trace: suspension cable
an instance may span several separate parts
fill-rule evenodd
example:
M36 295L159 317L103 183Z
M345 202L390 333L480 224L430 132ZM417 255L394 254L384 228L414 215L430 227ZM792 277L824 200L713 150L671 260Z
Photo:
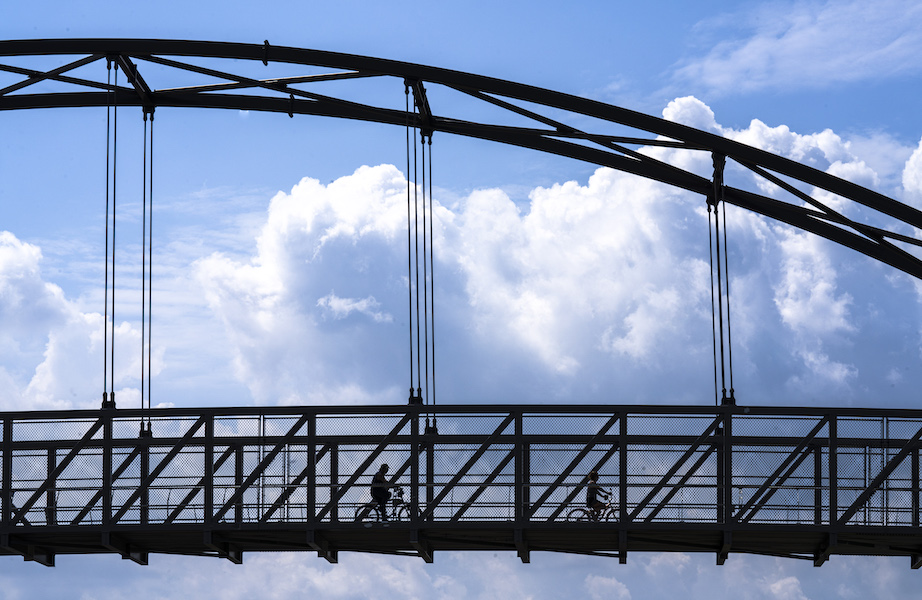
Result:
M426 207L426 155L425 132L421 130L421 137L420 142L422 162L422 183L423 233L422 237L423 241L423 313L424 317L423 324L423 331L425 343L425 382L426 388L425 393L422 397L424 398L424 403L428 404L429 388L429 334L428 275L427 250L427 241L426 236L427 230Z
M721 264L720 258L721 254L720 239L720 225L719 210L714 210L715 222L715 236L717 261L718 317L718 321L720 344L720 363L722 404L726 398L726 382L724 358L725 354L723 327L723 290ZM720 201L717 189L720 187L715 174L715 203ZM715 156L715 161L719 160Z
M108 354L108 270L109 264L108 260L109 222L109 186L111 135L111 110L112 104L111 95L112 91L111 84L111 75L112 61L107 56L107 76L106 97L107 101L106 138L106 161L105 184L105 221L104 280L104 331L103 340L104 344L103 353L103 381L102 408L109 408L108 395L106 390L107 380Z
M409 348L410 352L409 371L409 379L410 383L409 394L409 402L414 404L413 371L413 321L412 298L412 264L411 215L411 190L410 167L410 146L411 140L410 129L409 84L405 79L406 123L406 153L407 175L407 229L408 273L407 283L408 291Z
M730 277L728 263L729 246L727 242L727 234L726 203L723 203L724 239L724 271L726 278L727 304L726 308L727 314L727 335L728 357L728 364L730 385L729 404L735 404L733 377L732 346L731 321L730 314Z
M118 62L114 64L113 111L113 139L112 182L112 246L111 250L112 280L111 310L113 325L111 332L110 359L110 384L109 407L115 408L114 380L115 376L115 347L116 319L115 315L116 289L116 227L117 189L117 172L118 104L117 92L118 86Z
M143 111L144 130L143 135L142 198L142 249L141 308L141 368L140 391L142 415L140 423L139 437L151 437L151 425L148 413L145 426L144 408L150 408L151 352L150 336L151 332L152 295L152 227L153 191L153 122L154 118L153 107L149 110L145 107ZM145 407L145 357L147 361L147 402ZM150 188L150 221L148 221L148 184ZM148 260L148 253L150 253L151 273L147 273L146 268ZM148 111L150 115L150 137L147 129ZM150 163L150 180L147 175L148 159ZM150 147L150 154L148 158L148 143ZM145 295L148 304L145 308Z
M148 368L148 383L147 408L151 409L152 394L151 390L152 368L152 306L153 284L153 204L154 158L154 107L150 111L150 169L149 192L150 202L148 224L149 231L148 236L149 269L148 274ZM151 436L151 424L150 417L148 413L147 426L147 435Z
M414 224L415 256L416 282L416 318L417 326L416 330L417 352L417 380L416 395L417 399L421 399L421 386L420 382L421 368L421 347L420 332L419 279L419 231L418 200L417 147L414 134L413 147L413 167L414 175L413 180ZM414 116L417 109L416 99L414 96Z
M713 357L714 379L714 396L715 404L719 403L718 396L718 386L717 369L718 363L716 333L716 316L714 276L713 228L712 226L711 203L711 198L707 200L708 219L709 256L710 266L711 296L712 322L712 335Z
M147 224L146 220L147 214L147 147L148 141L147 120L147 111L143 110L143 139L142 162L142 245L141 249L142 259L141 288L141 350L140 373L140 401L142 412L145 407L145 391L144 386L145 382L146 328L146 280ZM142 435L144 428L144 422L142 416L141 425Z
M429 231L430 239L430 243L429 247L430 253L431 317L432 341L432 404L434 409L436 401L436 371L435 316L434 275L434 242L433 235L435 216L433 208L432 179L432 167L433 163L432 154L432 132L430 131L428 139L429 151L429 185L430 225ZM433 414L433 427L430 433L437 433L436 416Z

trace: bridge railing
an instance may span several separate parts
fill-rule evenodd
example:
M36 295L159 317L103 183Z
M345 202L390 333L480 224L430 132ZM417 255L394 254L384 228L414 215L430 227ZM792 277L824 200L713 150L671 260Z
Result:
M372 476L383 462L388 464L393 483L404 488L408 519L414 523L511 523L553 527L567 521L571 509L584 506L586 474L597 470L600 484L614 494L613 522L638 526L677 523L744 526L794 524L820 527L832 532L858 526L919 527L919 457L922 411L716 407L560 406L468 406L429 408L412 406L119 410L27 413L1 413L0 531L10 533L24 528L168 526L199 525L344 524L353 522L368 502ZM152 422L152 437L138 435L142 418Z

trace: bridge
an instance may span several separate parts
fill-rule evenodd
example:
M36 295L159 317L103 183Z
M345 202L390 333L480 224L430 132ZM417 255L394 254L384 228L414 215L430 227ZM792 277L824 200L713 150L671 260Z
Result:
M711 552L721 565L731 553L749 553L812 560L817 566L836 554L908 556L914 569L922 564L919 470L922 411L904 410L646 406L412 406L116 410L3 413L0 552L53 566L56 555L114 553L146 565L150 553L221 556L237 563L253 551L311 551L334 563L340 551L413 555L431 562L438 550L509 550L528 563L533 550L617 557L623 563L632 551ZM392 465L393 484L403 487L408 508L402 518L381 521L364 516L372 477L381 463ZM613 491L614 509L608 521L574 519L573 509L584 505L586 473L597 470L602 486ZM140 424L150 421L154 435L139 437Z
M834 555L907 556L913 569L922 565L919 464L922 411L877 409L820 409L737 406L733 393L729 327L729 289L722 287L718 208L729 203L815 234L922 279L922 262L905 248L922 246L912 228L922 228L922 212L868 189L785 158L702 131L599 102L493 78L382 59L259 44L148 40L0 40L0 70L23 78L0 90L0 111L66 107L140 108L146 123L160 107L274 111L280 115L336 117L401 126L431 142L435 132L515 145L626 171L699 194L713 212L716 231L715 406L434 405L434 387L412 390L406 406L150 409L116 407L113 390L98 411L0 412L0 552L53 566L57 555L112 553L145 565L151 553L220 556L239 563L249 551L311 551L334 563L342 551L413 555L431 562L438 551L510 550L527 563L533 551L603 555L625 562L632 551L710 552L720 565L734 552L812 560L818 566ZM426 87L452 91L506 112L511 122L474 122L439 114ZM369 490L375 470L385 462L404 493L401 517L384 522L368 517ZM318 83L392 81L406 108L376 102L380 88L372 86L365 101L319 93ZM662 162L639 150L659 146L709 154L714 169L708 178ZM604 520L582 519L587 474L593 470L615 497ZM809 190L823 189L876 215L854 221L816 199ZM775 186L780 195L767 195L751 184L730 185L730 164ZM306 70L302 75L267 78L234 70L275 64ZM146 73L204 77L203 83L150 85ZM40 57L59 61L45 70L33 68ZM577 126L590 120L605 125L594 132Z

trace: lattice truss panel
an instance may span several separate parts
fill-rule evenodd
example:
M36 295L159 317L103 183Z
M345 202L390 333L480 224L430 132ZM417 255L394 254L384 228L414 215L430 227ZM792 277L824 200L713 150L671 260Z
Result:
M4 524L8 527L161 525L350 522L367 515L373 475L385 463L391 485L402 488L405 518L421 522L565 522L569 509L584 506L588 472L599 472L599 484L613 495L609 520L634 524L679 523L701 524L914 527L919 525L919 452L922 418L828 414L746 415L739 408L719 414L633 414L619 407L603 413L532 414L521 410L437 414L438 434L425 433L429 415L396 411L337 413L153 415L155 437L138 437L138 418L106 413L59 419L7 416L2 422L3 448L2 491Z

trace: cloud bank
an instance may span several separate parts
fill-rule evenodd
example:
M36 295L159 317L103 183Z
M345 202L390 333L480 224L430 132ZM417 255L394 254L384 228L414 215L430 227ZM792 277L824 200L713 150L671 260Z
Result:
M694 84L716 93L751 92L768 89L822 88L827 85L917 75L922 67L916 58L922 50L922 7L910 0L885 0L878 2L771 2L744 13L737 13L700 23L695 30L708 44L708 53L681 63L675 73L675 79L684 84ZM714 38L724 40L710 45Z

